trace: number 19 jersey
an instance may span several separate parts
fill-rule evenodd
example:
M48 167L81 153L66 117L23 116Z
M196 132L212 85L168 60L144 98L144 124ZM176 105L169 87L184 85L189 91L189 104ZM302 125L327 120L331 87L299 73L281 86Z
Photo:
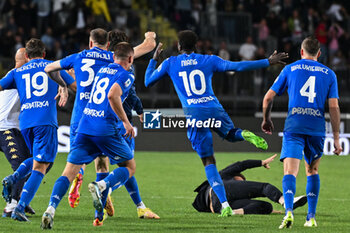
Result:
M337 79L335 73L327 67L316 61L306 59L302 59L285 67L280 74L271 88L278 95L282 95L286 88L289 96L288 115L285 123L284 132L296 133L314 136L325 136L325 122L324 113L326 100L329 98L339 98L338 94Z
M52 62L44 59L34 59L20 67L12 70L0 81L0 84L3 89L7 89L16 88L18 91L20 99L21 107L19 118L21 130L37 126L50 125L58 128L57 119L56 101L55 97L57 94L58 85L52 80L48 76L44 69L48 64ZM69 85L75 81L66 71L61 71L60 73L65 82Z
M77 90L75 99L74 106L71 118L71 125L76 127L80 120L82 116L83 111L90 97L90 94L95 76L101 67L105 66L113 62L113 53L109 51L104 50L94 46L91 50L85 50L79 53L74 54L60 60L60 64L63 69L69 69L74 68L77 86Z

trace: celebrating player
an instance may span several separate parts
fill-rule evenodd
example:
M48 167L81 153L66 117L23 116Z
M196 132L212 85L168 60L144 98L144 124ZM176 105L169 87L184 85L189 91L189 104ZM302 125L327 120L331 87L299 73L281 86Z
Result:
M325 133L325 121L324 114L326 101L328 98L329 110L334 139L334 153L339 155L342 150L339 141L340 110L338 104L338 92L336 75L331 69L317 62L317 59L321 54L319 41L313 37L308 37L302 42L300 54L302 59L289 65L284 68L269 91L266 94L263 101L263 121L261 127L265 133L271 134L273 129L273 124L270 116L273 100L276 95L282 95L287 88L289 97L288 115L285 123L281 155L280 159L284 165L284 175L282 183L286 214L279 228L290 228L294 222L293 211L293 200L296 189L296 177L298 173L300 162L304 154L307 179L306 191L308 204L308 212L304 226L307 227L316 227L315 213L318 200L320 185L320 179L318 173L318 168L323 152Z
M123 109L122 103L125 99L134 81L134 76L128 72L133 62L134 56L133 48L127 43L119 43L116 47L113 57L115 62L103 68L98 72L94 81L89 101L83 111L82 117L77 128L77 134L67 159L67 163L61 177L58 178L53 188L48 208L43 215L41 226L44 229L50 229L53 225L53 220L57 206L69 188L69 185L78 173L83 164L88 164L101 154L108 156L111 164L117 164L121 167L115 169L105 178L97 182L93 182L89 184L89 191L91 192L94 202L94 206L98 213L102 213L102 215L97 215L94 221L95 226L102 225L104 217L103 212L105 201L102 200L101 193L116 185L121 187L134 175L136 166L132 153L124 138L119 132L117 121L122 121L126 131L125 137L134 137L134 130L127 117Z
M29 221L24 213L25 207L29 205L39 187L48 167L54 160L56 155L58 142L57 141L57 114L55 97L57 93L58 84L49 79L43 68L51 61L44 60L45 54L45 47L42 41L35 39L30 39L26 45L26 58L30 61L19 68L11 70L0 82L0 91L6 89L17 88L20 97L21 109L19 119L21 132L33 158L34 159L28 159L18 168L14 174L6 177L3 182L5 194L10 194L9 190L12 190L12 186L31 172L31 174L23 189L22 194L17 206L13 212L11 217L16 220L23 221ZM58 105L62 106L66 103L68 95L66 83L70 84L75 81L65 72L60 72L66 81L61 84L65 87L64 92L59 92L60 100ZM30 163L31 160L32 166L26 165L25 162Z
M235 128L230 118L223 108L214 94L211 84L211 79L214 72L233 71L243 71L267 67L271 64L281 63L281 59L288 58L287 54L282 53L278 54L274 53L270 58L256 61L232 62L223 60L217 56L202 55L194 53L198 38L196 34L189 30L179 32L179 36L178 48L181 54L167 59L155 70L157 61L162 50L160 42L153 57L150 62L146 71L145 80L146 87L154 84L167 74L170 76L188 119L200 120L204 121L211 118L221 121L221 126L213 130L224 139L233 142L246 140L258 147L266 150L268 146L265 140L249 131ZM196 151L202 160L209 183L218 197L222 205L221 216L225 217L233 215L233 212L227 201L225 190L222 180L216 168L213 147L212 136L210 128L192 126L188 127L187 135L192 144L193 149Z

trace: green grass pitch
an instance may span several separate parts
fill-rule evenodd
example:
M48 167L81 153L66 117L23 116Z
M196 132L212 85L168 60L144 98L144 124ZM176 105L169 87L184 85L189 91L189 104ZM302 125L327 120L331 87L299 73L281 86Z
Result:
M66 194L56 212L53 232L175 232L279 232L278 227L282 219L282 215L270 215L262 216L257 215L235 216L228 218L219 218L213 214L196 212L191 205L196 193L192 190L205 179L205 173L200 160L195 153L153 152L136 152L135 156L137 164L136 176L144 203L162 217L160 220L145 220L137 218L136 208L124 188L118 189L112 194L116 211L116 216L106 219L102 227L93 227L92 223L94 210L92 204L92 199L87 190L88 183L95 179L94 165L89 165L84 180L80 204L76 209L69 207ZM318 229L305 229L303 226L307 209L306 205L295 211L295 222L292 229L283 230L291 232L350 232L350 174L349 157L324 156L320 166L321 180L321 190L317 216ZM16 222L10 219L0 219L0 232L41 232L40 226L41 216L47 206L54 182L60 175L64 167L66 159L66 154L59 154L51 171L45 178L31 204L38 214L30 218L31 222L27 223ZM276 159L271 165L271 169L259 168L248 170L244 173L248 180L268 182L280 188L283 173L282 164ZM221 169L233 162L246 159L264 159L271 155L266 153L216 153L218 169ZM297 180L297 195L305 194L305 186L306 180L303 165ZM0 159L1 168L0 173L0 179L10 173L10 167L2 153ZM273 204L275 210L282 210L281 206ZM6 206L3 200L1 206Z

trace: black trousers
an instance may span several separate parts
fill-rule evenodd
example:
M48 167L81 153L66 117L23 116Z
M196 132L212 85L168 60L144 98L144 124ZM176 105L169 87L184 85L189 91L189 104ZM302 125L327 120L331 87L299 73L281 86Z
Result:
M7 159L11 165L13 171L17 170L17 169L22 162L31 156L26 144L20 131L14 128L15 129L11 129L4 131L0 131L0 150L3 151ZM26 178L24 178L16 183L12 191L12 198L17 201L20 199L20 195L24 185Z
M270 214L272 211L272 205L268 202L257 200L251 200L251 198L265 197L269 198L272 202L277 202L283 194L282 195L281 191L274 186L268 183L255 182L251 181L236 181L231 179L229 180L223 180L226 191L227 200L232 209L238 209L243 208L245 214ZM221 204L215 193L211 191L212 202L213 208L215 213L220 213L221 209Z

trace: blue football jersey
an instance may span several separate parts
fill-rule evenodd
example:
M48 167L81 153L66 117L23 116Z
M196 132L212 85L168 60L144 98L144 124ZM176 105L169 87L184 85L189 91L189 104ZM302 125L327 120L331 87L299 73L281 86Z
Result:
M128 95L128 93L134 82L134 75L124 69L119 64L113 63L103 68L96 74L90 98L83 112L82 119L80 120L77 132L93 136L103 136L112 135L118 133L118 118L111 107L108 98L108 92L115 82L120 86L123 92L121 98L123 102Z
M0 82L3 89L17 88L20 97L21 109L19 117L21 130L37 126L48 125L58 127L57 119L56 100L54 99L57 94L58 85L52 80L48 76L44 69L48 64L52 62L44 59L33 59L19 68L11 70ZM61 71L60 73L65 82L69 85L73 83L74 79L65 71Z
M255 61L232 62L224 60L214 55L204 55L193 53L190 54L182 54L177 56L173 56L167 59L155 70L156 61L152 59L151 60L146 71L145 84L147 86L152 85L167 74L170 76L183 107L186 113L186 109L211 108L222 108L212 89L212 80L213 72L236 71L242 71L266 67L270 65L267 59Z
M285 124L284 132L288 132L304 134L308 135L323 136L325 135L325 122L324 113L326 100L329 98L339 98L338 94L337 79L335 73L330 69L322 64L312 60L306 59L302 59L285 67L280 74L271 88L274 91L279 95L283 94L286 88L289 96L288 115Z
M101 67L105 66L113 62L113 53L109 51L106 51L97 47L93 47L92 49L83 51L69 56L61 60L60 59L60 64L63 69L69 69L74 68L77 86L77 89L74 106L71 118L71 125L78 124L82 116L83 111L86 105L90 98L90 94L94 78Z

